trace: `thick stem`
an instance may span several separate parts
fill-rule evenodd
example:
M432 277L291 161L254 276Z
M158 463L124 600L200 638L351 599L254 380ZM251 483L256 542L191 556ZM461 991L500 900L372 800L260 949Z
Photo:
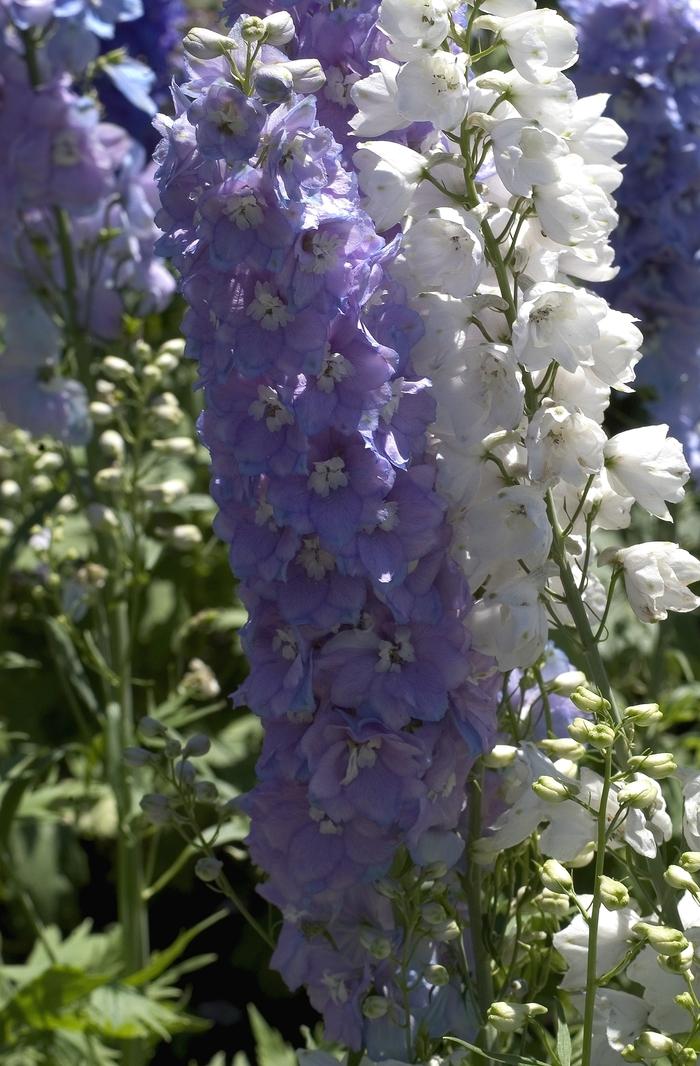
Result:
M482 894L481 871L479 864L472 860L466 880L466 887L469 917L469 925L478 1003L483 1019L493 1000L493 983L489 960L483 938ZM483 766L479 763L470 780L468 805L469 815L469 846L470 852L482 832L482 808Z

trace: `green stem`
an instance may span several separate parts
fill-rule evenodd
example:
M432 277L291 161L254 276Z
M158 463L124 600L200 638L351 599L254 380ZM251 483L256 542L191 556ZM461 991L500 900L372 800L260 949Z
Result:
M597 835L593 901L588 929L587 972L582 1044L581 1066L591 1066L593 1031L597 985L597 954L599 921L602 904L600 889L600 879L604 872L607 825L607 807L611 784L613 752L612 747L606 750L603 783L597 821Z
M483 1020L493 1000L493 983L488 955L485 949L483 938L482 895L481 870L478 863L472 861L466 880L470 935L474 964L477 997ZM482 808L483 766L480 760L470 779L468 808L469 814L469 846L470 852L480 835L482 828Z

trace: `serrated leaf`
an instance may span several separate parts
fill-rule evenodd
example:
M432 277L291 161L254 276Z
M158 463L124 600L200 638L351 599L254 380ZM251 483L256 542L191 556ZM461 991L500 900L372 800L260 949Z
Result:
M137 990L124 985L110 985L96 990L86 1005L84 1013L92 1030L107 1039L136 1039L155 1037L168 1041L175 1033L205 1031L210 1027L210 1023L150 998Z
M83 999L113 978L111 974L89 974L77 968L59 965L53 965L17 988L14 994L4 1005L0 1013L0 1022L7 1030L16 1025L25 1025L35 1030L49 1030L86 1027L78 1019L66 1012L66 1008Z
M146 966L125 978L124 983L133 987L138 987L151 982L165 973L170 966L180 957L189 945L199 934L228 916L228 909L221 909L189 929L182 932L170 946L162 951L154 952Z
M92 932L92 919L86 919L63 940L55 926L48 927L45 936L51 950L52 958L41 941L36 941L28 961L28 965L49 967L53 961L93 973L113 972L120 965L122 957L122 935L120 927L116 925L104 932L96 933Z
M280 1033L268 1024L253 1004L248 1004L247 1011L256 1046L256 1055L258 1066L297 1066L297 1057L295 1051L285 1042Z

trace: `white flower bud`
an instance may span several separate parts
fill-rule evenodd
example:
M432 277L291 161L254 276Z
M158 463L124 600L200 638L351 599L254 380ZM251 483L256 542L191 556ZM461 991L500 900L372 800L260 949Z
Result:
M133 376L133 366L123 358L109 355L104 358L101 365L102 372L112 381L123 381Z
M500 1033L512 1033L522 1029L530 1017L547 1013L545 1007L537 1003L519 1003L513 1004L503 1001L497 1001L492 1003L487 1012L487 1022Z
M102 452L111 459L115 460L119 460L123 459L125 452L125 443L121 434L114 430L106 430L98 437L98 444Z
M547 859L540 870L540 876L544 886L554 892L567 892L573 890L573 880L568 870L559 862L555 859Z
M174 527L168 531L168 537L173 547L180 551L187 551L201 544L203 539L202 533L198 527L192 524L182 524Z
M514 746L502 744L497 744L491 751L483 756L483 760L484 766L493 769L500 769L511 765L515 760L517 754L517 750Z
M176 436L168 438L152 440L152 445L153 449L163 454L181 457L186 457L194 455L196 451L196 443L192 438L183 436Z
M572 789L556 778L546 775L542 775L533 783L532 788L539 797L547 802L556 803L561 803L572 798Z
M647 1061L653 1061L660 1058L666 1057L674 1048L674 1042L672 1038L664 1034L652 1031L643 1031L634 1043L634 1050Z
M663 714L660 710L658 703L648 703L646 704L632 705L627 707L624 711L623 716L624 720L631 723L642 727L657 723L663 719Z
M190 30L183 40L183 46L186 53L195 59L203 61L214 59L236 48L235 42L231 38L206 28L197 27Z
M561 918L565 917L569 912L571 906L571 902L569 896L563 893L546 889L533 898L533 904L545 913L554 917Z
M421 916L424 922L429 925L438 925L445 922L448 918L447 914L443 906L439 902L432 901L425 904L421 907Z
M575 869L579 869L589 865L595 855L595 843L589 840L574 858L568 861L568 865Z
M223 869L223 863L212 857L203 857L198 860L195 865L195 873L198 878L206 883L216 881Z
M558 759L562 758L576 762L585 756L586 752L584 746L571 738L546 738L538 742L538 746L552 759Z
M100 531L119 528L119 518L112 508L99 503L92 503L87 506L86 513L89 524L93 530Z
M0 537L5 538L11 537L15 530L15 524L9 519L2 517L0 520Z
M693 944L689 944L682 951L672 955L657 955L657 962L661 968L667 972L677 974L682 974L687 972L693 967L695 959L695 954Z
M41 454L36 460L33 467L39 472L49 473L58 471L63 468L64 462L63 458L59 453L48 451Z
M158 365L150 363L143 367L141 372L143 380L150 386L154 386L160 384L163 374L162 370Z
M10 479L5 479L0 484L0 497L3 501L10 502L21 499L22 491L20 486L17 481Z
M275 47L282 47L291 41L295 35L295 27L293 19L289 13L285 11L278 11L266 16L262 20L265 32L265 42Z
M145 498L157 505L170 505L179 498L187 494L188 490L187 482L180 478L172 478L157 484L142 486L141 490Z
M124 482L125 472L123 468L118 466L109 466L101 469L97 471L94 478L96 487L102 491L117 491L123 487Z
M586 676L580 671L573 670L566 671L556 676L552 681L548 683L548 689L553 693L569 696L578 689L587 687L587 681Z
M678 865L671 864L664 873L664 880L669 886L680 891L686 891L697 897L700 896L700 888L691 873L686 869Z
M433 964L428 966L425 972L425 977L429 983L438 987L442 987L449 984L450 978L448 970L443 966L439 964Z
M605 875L601 875L599 882L599 890L601 899L604 907L608 910L612 911L620 909L627 906L630 900L629 892L624 884Z
M155 360L155 366L163 373L171 373L176 370L179 364L179 359L173 352L165 351L159 354Z
M93 422L98 426L109 424L113 420L115 413L114 407L106 402L97 400L91 402L89 406L89 413Z
M679 862L680 866L691 873L695 873L700 872L700 852L693 852L689 851L683 853L680 857Z
M661 752L629 757L628 766L632 772L640 772L653 779L660 780L673 775L679 769L672 753Z
M615 738L614 730L609 726L603 723L596 723L577 716L568 727L568 731L573 739L583 744L589 744L599 750L606 750L613 746Z
M53 489L53 481L45 474L37 474L30 478L29 487L33 495L40 496L48 494Z
M283 64L292 76L294 91L301 93L316 93L322 88L326 80L321 64L317 59L310 58L287 61Z
M56 506L57 511L61 514L67 515L76 513L79 509L79 505L76 497L69 493L60 498Z
M255 89L258 96L267 103L279 103L289 100L294 90L294 83L292 75L283 62L259 65L255 71L254 77Z

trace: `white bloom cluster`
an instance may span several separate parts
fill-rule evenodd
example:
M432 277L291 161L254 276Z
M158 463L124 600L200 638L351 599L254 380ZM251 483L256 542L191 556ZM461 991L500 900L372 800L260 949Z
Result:
M543 651L551 621L573 623L566 585L577 585L594 631L605 613L606 593L593 570L597 560L593 531L626 528L634 501L660 519L669 520L668 504L680 501L689 472L680 444L667 436L667 426L640 428L608 438L601 424L613 390L630 392L643 338L632 319L583 287L615 276L609 236L618 219L612 195L622 177L615 157L627 140L621 128L604 114L606 95L578 99L573 84L564 73L578 58L574 28L552 10L536 10L534 0L488 0L475 11L454 0L383 0L378 18L392 58L377 60L374 72L350 90L358 111L350 123L361 141L355 159L367 209L380 229L402 226L401 251L392 270L424 322L425 334L411 354L417 371L432 377L438 412L432 438L440 463L439 488L449 502L457 555L477 599L472 624L476 648L494 657L502 670L532 665ZM668 610L691 611L700 601L687 587L700 577L700 563L672 542L637 545L602 558L622 571L631 606L642 621L659 621ZM512 69L476 73L478 59L498 49L507 53ZM420 150L379 137L399 131Z

